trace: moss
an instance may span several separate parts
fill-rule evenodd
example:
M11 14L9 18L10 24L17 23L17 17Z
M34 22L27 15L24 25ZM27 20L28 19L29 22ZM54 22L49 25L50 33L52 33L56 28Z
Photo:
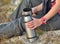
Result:
M36 28L36 33L39 35L41 35L45 32L43 31L38 28Z
M0 0L0 5L3 4L1 5L9 4L11 0Z

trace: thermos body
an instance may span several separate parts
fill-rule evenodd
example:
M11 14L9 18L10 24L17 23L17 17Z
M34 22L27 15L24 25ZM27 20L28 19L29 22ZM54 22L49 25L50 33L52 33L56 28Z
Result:
M25 25L27 36L28 40L31 42L35 41L37 38L37 37L36 33L34 29L31 29L26 26L27 24L26 23L33 20L31 14L32 16L31 9L29 8L24 8L26 9L22 11L24 11L24 15L23 16Z

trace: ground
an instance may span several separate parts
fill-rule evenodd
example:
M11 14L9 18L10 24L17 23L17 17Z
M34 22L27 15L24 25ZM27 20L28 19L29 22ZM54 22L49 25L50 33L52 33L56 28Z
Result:
M9 18L10 16L13 12L18 6L20 4L21 0L0 0L0 23L4 23L9 22L12 20Z
M31 43L30 43L26 37L26 34L22 35L24 36L19 36L11 38L7 40L6 39L0 43L1 44L60 44L60 30L56 30L58 31L51 31L45 32L37 36L39 37L35 42ZM38 32L38 34L39 34L39 33Z

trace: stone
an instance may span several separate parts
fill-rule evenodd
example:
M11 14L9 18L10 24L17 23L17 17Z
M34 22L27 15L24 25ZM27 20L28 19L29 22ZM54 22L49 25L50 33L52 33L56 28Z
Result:
M26 34L22 35L24 36L19 36L11 38L5 41L6 43L7 44L16 44L17 41L17 44L60 44L60 30L56 30L58 31L50 31L46 32L41 35L39 35L39 38L34 42L30 43L26 37ZM1 43L3 43L2 41Z

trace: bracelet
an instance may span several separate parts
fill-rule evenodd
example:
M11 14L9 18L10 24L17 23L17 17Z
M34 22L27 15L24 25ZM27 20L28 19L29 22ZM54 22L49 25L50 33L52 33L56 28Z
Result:
M47 24L46 21L47 21L45 17L42 17L41 20L42 24Z

